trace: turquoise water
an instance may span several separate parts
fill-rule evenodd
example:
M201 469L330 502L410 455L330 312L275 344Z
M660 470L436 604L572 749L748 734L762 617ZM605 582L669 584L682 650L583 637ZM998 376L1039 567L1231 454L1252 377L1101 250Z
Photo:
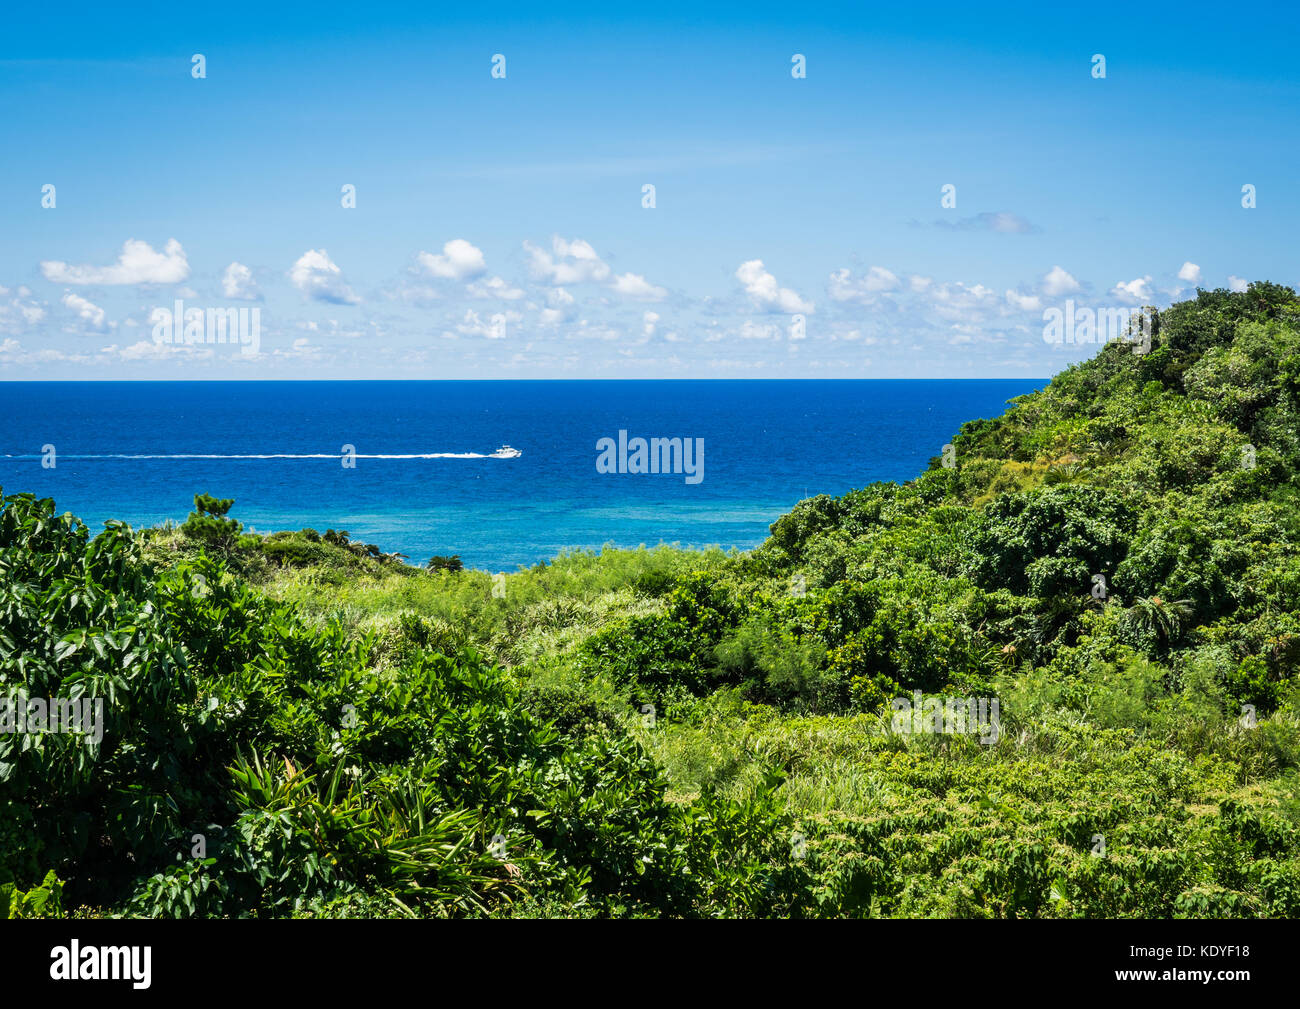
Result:
M966 420L1001 414L1008 399L1043 387L1047 379L1005 380L0 383L6 409L0 436L0 484L8 494L22 489L50 497L97 529L110 517L142 525L185 519L196 491L237 499L231 514L259 532L302 527L347 529L353 537L423 562L431 555L458 553L468 566L502 571L547 560L564 549L668 543L749 548L765 539L769 524L801 498L819 493L839 494L877 480L907 480L920 473ZM597 442L625 437L703 439L702 480L688 484L686 473L597 473ZM506 443L523 452L518 458L491 458ZM460 458L366 458L366 456L447 454ZM356 449L355 468L341 464L345 444ZM41 465L45 445L53 445L53 468Z

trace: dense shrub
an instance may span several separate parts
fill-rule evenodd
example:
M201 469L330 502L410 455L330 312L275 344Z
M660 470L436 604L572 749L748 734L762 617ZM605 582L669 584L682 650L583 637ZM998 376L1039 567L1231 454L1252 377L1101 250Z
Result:
M506 599L492 596L488 575L436 557L423 572L339 531L243 535L226 502L201 495L186 527L135 534L116 522L96 537L48 501L12 495L0 506L0 692L7 696L106 699L102 739L0 732L0 904L12 918L62 914L68 908L167 916L662 916L1276 917L1300 915L1300 424L1300 304L1289 289L1257 283L1244 292L1207 291L1159 313L1149 355L1110 345L993 419L969 421L954 437L958 466L798 504L757 551L575 551L511 577ZM978 698L1000 704L1000 733L906 733L893 725L889 702L917 690L927 703Z
M135 536L116 524L92 541L75 518L54 516L53 502L14 495L0 507L0 681L7 695L105 699L102 740L57 733L0 735L0 803L19 832L0 852L0 873L16 913L37 913L45 901L12 895L39 883L38 865L67 882L65 900L160 916L330 914L357 901L398 914L479 914L525 895L547 895L620 913L643 905L679 914L743 912L793 904L751 877L775 871L755 855L783 814L770 796L757 806L714 798L686 808L665 800L666 782L636 742L618 730L572 742L523 706L515 680L466 649L453 657L431 653L430 628L414 616L402 625L410 647L397 671L383 675L371 666L374 638L349 636L338 623L311 626L230 575L223 563L205 558L158 573L143 563ZM737 838L738 823L760 831Z

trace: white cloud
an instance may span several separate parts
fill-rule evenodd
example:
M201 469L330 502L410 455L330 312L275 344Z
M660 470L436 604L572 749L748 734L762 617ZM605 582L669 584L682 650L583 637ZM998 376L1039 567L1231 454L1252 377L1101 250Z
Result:
M179 357L206 359L214 357L213 347L201 344L167 343L150 341L141 341L123 348L118 353L121 359L129 361L142 360L162 360ZM116 347L108 347L105 351L112 351Z
M307 296L315 300L338 304L358 304L360 299L345 282L340 269L329 257L326 250L307 250L288 272L292 283Z
M1126 282L1117 283L1111 290L1111 296L1131 303L1148 302L1152 297L1150 284L1152 279L1149 275Z
M126 241L116 264L107 268L84 265L74 266L62 261L42 261L41 268L46 279L57 283L107 285L153 284L173 284L182 282L188 278L190 271L184 250L176 239L169 239L163 252L156 251L147 242L131 239Z
M613 289L618 293L629 297L647 300L661 300L667 296L666 289L649 284L643 276L628 273L614 277L612 284Z
M967 231L990 231L1007 234L1031 234L1042 230L1024 218L1011 212L983 212L972 217L960 219L956 221L938 220L934 223L940 227L952 230Z
M63 304L77 313L79 317L92 329L102 331L105 327L106 316L103 309L87 300L69 291L62 299Z
M20 342L13 339L0 340L0 356L5 362L22 365L58 363L63 362L82 364L95 362L97 358L93 354L75 353L68 353L52 347L45 347L32 351L25 351Z
M507 325L521 320L522 316L515 312L495 313L485 321L480 318L477 312L467 309L463 321L455 327L460 334L482 336L491 339L503 339L507 334Z
M855 280L847 267L831 273L829 281L829 293L834 301L848 301L852 300L867 301L871 300L870 296L876 293L894 291L902 285L899 279L891 270L873 265L862 277Z
M0 304L0 334L19 335L43 321L47 314L44 305L28 298L32 292L24 286L20 286L17 290L18 297L12 298L8 304ZM12 292L7 288L2 290L5 296Z
M1236 293L1244 293L1248 288L1248 280L1231 274L1228 279L1229 290Z
M1043 292L1049 296L1053 297L1074 292L1081 290L1081 285L1072 275L1059 266L1054 266L1044 277L1042 283Z
M620 295L639 300L661 300L668 296L667 290L648 282L644 276L631 273L615 275L607 263L602 260L588 242L578 239L567 241L558 235L553 237L551 253L524 241L524 247L529 255L529 267L533 276L554 285L593 283L605 286Z
M313 344L305 337L294 338L289 348L276 348L271 352L271 356L277 358L295 360L312 361L321 359L323 351L321 347Z
M872 266L863 280L866 291L886 291L893 290L899 287L899 281L896 275L887 269L877 266Z
M1178 273L1179 280L1198 286L1199 286L1202 279L1202 274L1199 266L1189 261L1185 261Z
M987 225L990 230L1001 233L1013 233L1017 234L1034 232L1038 230L1036 226L1019 215L1008 212L999 212L988 217ZM986 215L978 215L980 219Z
M547 307L542 310L540 317L543 324L552 325L573 317L575 310L575 299L568 291L561 287L549 289L547 296Z
M994 290L981 284L969 285L959 282L937 284L927 295L929 310L943 320L955 323L965 322L976 316L973 314L987 312L1002 304Z
M607 341L614 341L622 339L625 334L617 327L601 322L593 322L587 319L580 319L576 329L570 329L566 335L566 339L593 339Z
M423 251L417 254L417 260L430 275L436 278L461 281L482 275L487 269L483 252L465 239L452 239L444 244L442 254L433 254Z
M789 313L811 313L815 310L812 302L806 302L792 289L780 287L774 275L766 271L761 260L756 259L742 263L735 272L735 278L739 280L754 303L767 311Z
M222 280L222 290L225 298L235 300L260 300L262 296L254 279L250 268L237 262L232 262L224 272Z
M1007 303L1018 310L1035 312L1040 310L1042 306L1041 300L1038 296L1032 295L1026 296L1012 290L1006 290L1006 297Z
M494 276L487 280L467 285L467 292L474 298L494 298L513 301L521 299L526 295L523 289L509 285L504 279L498 276Z
M118 350L115 345L103 349L107 352L117 351L120 357L125 360L160 359L170 356L174 348L184 347L188 345L172 345L150 341L141 341Z
M557 235L553 237L551 254L525 241L524 246L530 255L530 267L534 275L557 285L572 284L588 282L603 283L610 277L611 270L597 255L590 244L580 239L569 242Z
M644 327L643 331L645 336L649 337L653 335L655 331L656 325L660 318L659 314L652 311L646 311L643 317Z

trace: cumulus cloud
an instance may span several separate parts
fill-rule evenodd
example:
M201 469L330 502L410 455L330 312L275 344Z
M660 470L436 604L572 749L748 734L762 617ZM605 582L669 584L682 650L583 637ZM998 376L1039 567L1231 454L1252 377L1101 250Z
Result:
M1111 290L1111 295L1121 300L1132 303L1145 303L1151 299L1152 293L1150 285L1152 279L1149 275L1126 282L1117 283Z
M547 307L541 311L541 320L543 324L552 325L573 317L575 309L575 298L566 290L562 287L551 288L547 295Z
M331 260L326 250L307 250L297 261L288 273L294 286L312 299L337 304L358 304L361 300L346 283L339 267Z
M477 298L494 298L512 301L522 299L525 295L524 290L510 285L502 277L494 276L486 280L468 285L467 290L470 296Z
M554 235L550 252L525 241L524 246L529 255L529 268L534 277L556 286L584 283L592 283L604 286L623 296L640 300L661 300L667 296L667 289L651 284L644 276L630 273L618 275L599 257L590 243L580 239L569 241Z
M250 268L237 262L232 262L224 271L222 281L222 290L225 298L235 300L260 300L262 296Z
M524 246L530 256L530 267L534 275L553 284L560 285L589 282L602 283L608 279L612 271L599 257L589 242L579 239L569 242L556 235L553 239L551 254L525 241Z
M1229 290L1236 293L1244 293L1248 288L1248 280L1231 274L1228 279Z
M653 335L655 331L657 322L660 320L659 314L652 311L645 311L643 318L644 325L643 329L644 335L648 337Z
M1013 290L1006 290L1006 299L1008 304L1021 311L1039 311L1042 307L1041 299L1035 295L1023 295Z
M901 285L900 279L891 271L879 266L871 266L865 275L857 279L853 278L849 269L845 268L835 271L830 275L828 287L831 298L836 301L869 300L873 294L897 290Z
M74 311L89 328L102 331L105 327L106 317L104 310L91 302L69 291L62 299L63 304Z
M927 293L928 309L942 320L964 323L971 319L976 312L988 312L1001 303L994 290L979 283L969 285L962 282L940 283Z
M651 284L641 275L627 273L614 277L611 285L614 291L628 297L645 300L660 300L667 296L666 289Z
M43 321L47 313L43 304L31 299L31 291L25 286L21 286L14 292L6 288L0 288L0 296L7 296L12 293L16 293L17 297L11 298L7 304L0 304L0 334L9 334L20 335Z
M427 273L435 278L462 281L482 275L487 269L484 255L481 250L466 240L457 238L444 243L442 254L433 254L423 251L417 254L417 260Z
M176 284L188 278L190 271L184 250L177 240L169 239L163 252L156 251L147 242L130 239L125 242L117 263L111 266L72 265L61 261L42 261L41 270L46 279L56 283L88 285Z
M1178 276L1180 280L1197 286L1201 285L1202 275L1201 270L1199 266L1189 261L1185 261L1179 271Z
M756 259L742 263L735 272L735 277L744 287L751 300L759 307L771 312L796 313L812 313L815 309L813 303L804 301L793 289L780 287L774 275L766 271L761 260Z
M1079 291L1082 287L1077 280L1059 265L1055 265L1043 278L1042 283L1043 292L1050 297L1054 297Z

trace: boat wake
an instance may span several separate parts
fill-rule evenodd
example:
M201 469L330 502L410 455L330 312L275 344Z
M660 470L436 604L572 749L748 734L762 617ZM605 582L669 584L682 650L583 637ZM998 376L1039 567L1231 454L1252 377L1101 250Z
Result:
M429 453L379 454L352 453L344 454L316 453L301 454L283 453L249 454L186 453L170 454L84 454L60 453L58 459L63 460L253 460L276 459L340 459L344 458L390 460L467 459L511 459L521 456L522 452L509 446L504 446L492 453L456 452ZM4 458L22 460L44 458L39 454L6 454Z

